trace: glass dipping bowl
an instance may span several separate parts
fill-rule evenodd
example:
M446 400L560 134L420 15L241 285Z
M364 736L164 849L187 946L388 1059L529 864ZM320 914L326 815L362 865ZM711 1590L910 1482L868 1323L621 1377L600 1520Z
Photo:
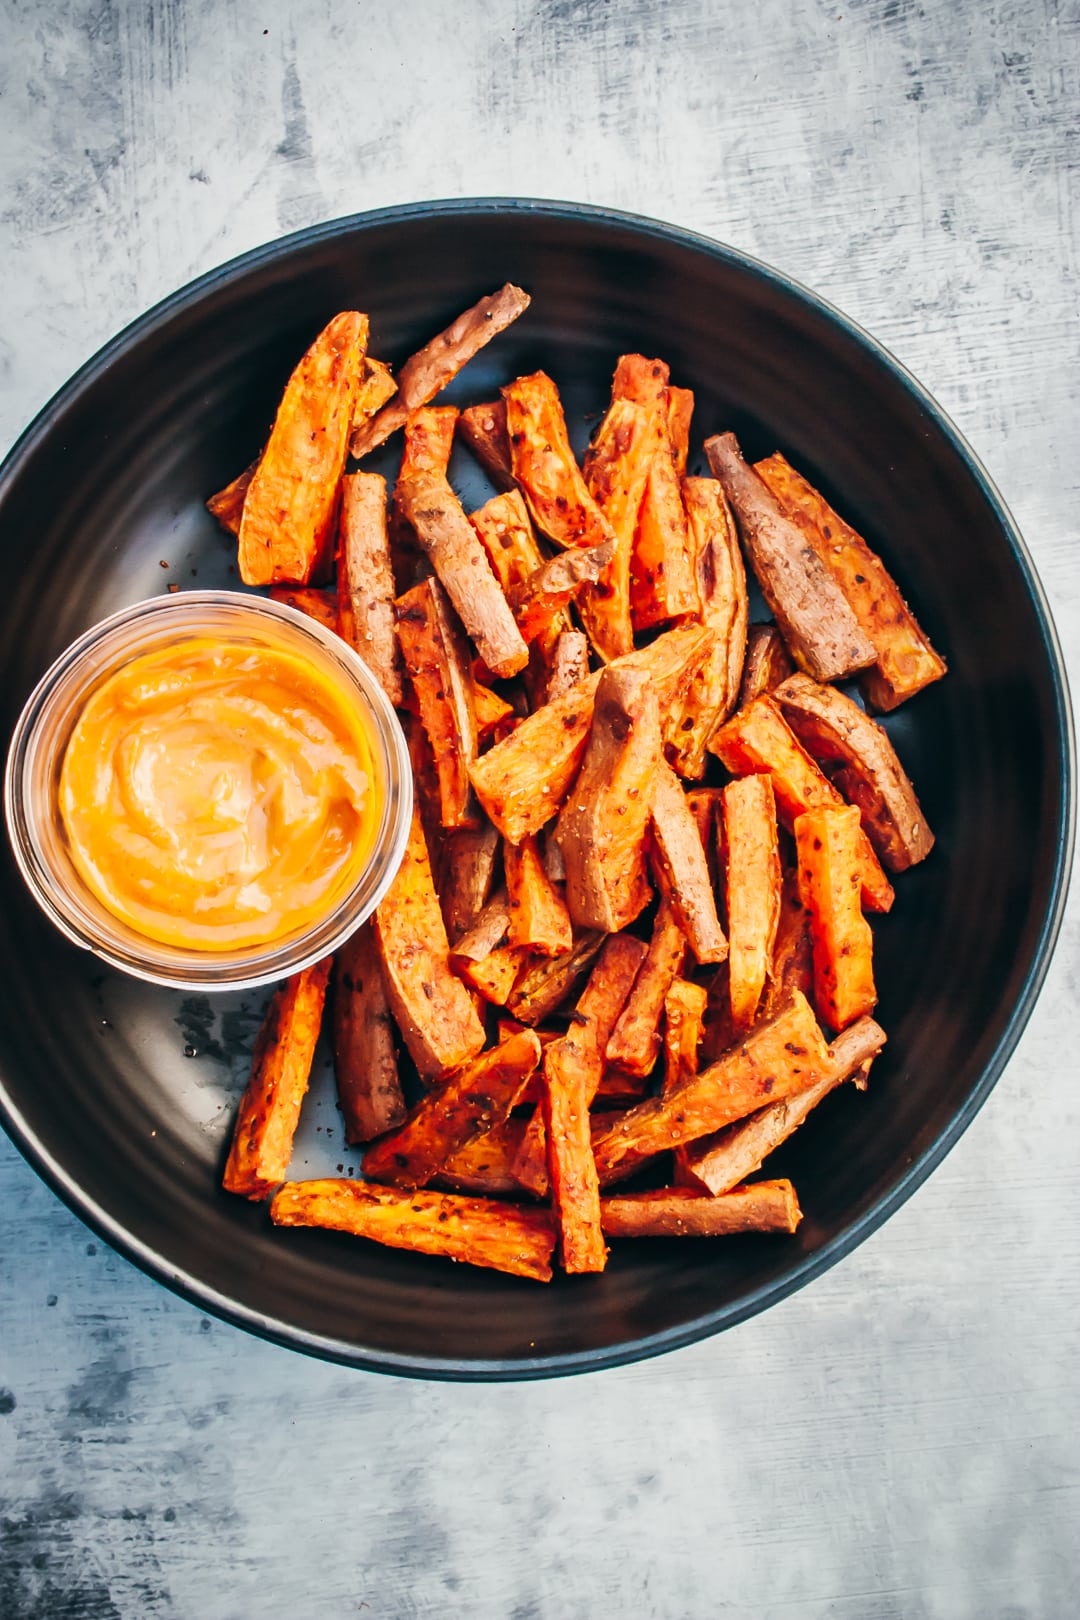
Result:
M412 814L412 779L407 743L393 708L373 674L346 642L297 610L266 598L206 589L140 602L109 617L82 635L54 663L31 694L14 729L5 772L5 815L15 857L29 889L45 913L68 939L136 978L167 986L210 990L254 987L290 975L333 952L369 916L384 895L402 859ZM276 648L304 658L359 704L369 718L376 781L373 788L382 798L382 814L371 856L352 888L318 921L266 944L231 951L185 948L153 941L119 920L89 891L72 862L59 809L58 792L64 753L72 730L88 699L105 681L132 659L191 638L212 638L251 648Z

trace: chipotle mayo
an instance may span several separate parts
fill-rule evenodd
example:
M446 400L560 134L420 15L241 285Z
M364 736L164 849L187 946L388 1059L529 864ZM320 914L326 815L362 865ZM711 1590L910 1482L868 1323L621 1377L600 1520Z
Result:
M176 947L227 951L268 944L301 931L330 912L355 883L373 851L381 815L370 723L355 701L328 676L293 652L197 638L136 657L104 682L87 701L66 745L61 774L59 807L74 864L91 891L112 914L145 937Z

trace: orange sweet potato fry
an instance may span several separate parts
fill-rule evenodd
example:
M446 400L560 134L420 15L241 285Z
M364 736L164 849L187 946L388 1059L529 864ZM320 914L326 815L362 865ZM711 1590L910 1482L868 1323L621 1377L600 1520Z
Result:
M729 432L706 440L705 449L714 475L720 480L737 519L741 540L758 582L796 663L816 679L827 681L843 678L874 662L876 649L861 627L839 585L796 525L784 514L766 484L744 460L734 435Z
M695 958L700 963L721 962L728 954L728 945L720 923L706 857L695 818L679 780L669 766L661 760L656 770L651 809L653 871L661 890L670 900L676 917Z
M411 412L404 424L404 443L398 478L407 478L419 472L446 472L449 465L459 413L456 407L448 406L441 407L427 406Z
M755 464L755 470L769 489L786 517L798 527L841 589L861 627L876 651L876 664L859 677L868 701L880 710L890 710L945 674L946 666L921 629L896 584L882 562L861 537L779 453Z
M513 705L502 698L489 687L474 678L472 679L473 701L479 737L483 740L500 730L515 714Z
M685 478L689 449L691 423L694 406L694 395L692 390L673 386L669 384L667 390L667 401L668 423L671 438L676 474L681 479Z
M439 785L441 824L447 828L474 827L479 823L479 812L467 767L478 757L479 738L468 652L460 627L439 581L431 577L400 597L394 605L398 640L419 706L421 720L431 744Z
M406 1110L399 1076L394 1027L385 988L381 960L371 924L366 922L337 952L334 961L332 1002L334 1065L339 1104L343 1116L346 1141L352 1144L367 1142L402 1123Z
M476 534L443 473L418 471L397 482L396 494L402 513L415 531L464 626L489 670L506 679L521 670L528 661L528 649L518 630L506 600Z
M686 939L669 902L662 899L658 908L647 953L608 1043L606 1053L607 1062L630 1076L645 1077L653 1071L660 1052L660 1021L667 995L682 967L686 949Z
M557 630L567 605L600 579L611 562L615 551L615 541L610 541L592 548L579 547L550 559L539 568L525 581L511 590L508 599L519 629L526 643Z
M580 774L559 816L555 831L566 869L566 900L573 923L582 928L615 931L627 927L647 904L651 893L646 874L645 837L649 824L655 778L661 762L659 712L653 685L646 674L612 665L603 670L596 692L592 724Z
M705 987L677 977L671 985L664 1002L664 1047L665 1065L662 1091L665 1096L690 1077L699 1073L699 1053L708 996Z
M780 632L774 624L762 624L749 627L745 659L737 703L739 709L746 707L757 697L768 695L794 672L794 667Z
M457 1196L429 1191L408 1192L352 1180L326 1180L288 1183L280 1189L271 1206L271 1217L276 1225L321 1227L345 1232L390 1246L498 1270L540 1281L551 1281L551 1258L558 1235L549 1211L485 1198Z
M511 1116L482 1135L478 1136L448 1158L432 1184L447 1191L490 1197L521 1194L523 1190L513 1173L513 1167L526 1127L525 1118ZM526 1089L530 1088L538 1077L535 1072Z
M501 840L496 829L485 820L478 829L462 829L451 834L446 841L446 874L439 892L448 937L452 945L472 928L490 897L497 869Z
M872 1010L877 1000L872 964L872 933L861 911L858 839L861 830L859 812L854 806L826 806L806 812L794 822L801 896L810 913L814 971L814 1000L821 1017L833 1030L840 1030Z
M410 1188L423 1187L439 1172L449 1157L486 1130L506 1119L530 1075L541 1060L540 1040L529 1029L482 1053L419 1102L401 1126L364 1151L363 1170L365 1178Z
M547 1048L543 1058L543 1114L552 1205L559 1228L562 1264L568 1273L600 1272L606 1266L607 1250L601 1231L599 1185L593 1156L586 1089L588 1064L581 1059L573 1031Z
M512 471L538 528L560 547L595 547L613 539L608 525L586 485L569 443L562 406L555 384L543 371L517 379L502 390L506 407Z
M478 535L502 589L509 599L517 591L522 590L544 565L545 558L536 539L527 508L519 491L513 490L494 497L471 515L469 520ZM552 645L557 634L570 627L570 619L561 608L552 614L550 634ZM541 637L543 647L547 649L548 642Z
M507 844L504 849L504 863L509 909L508 941L511 945L524 947L540 955L557 956L572 950L573 938L570 916L564 897L548 878L534 837L529 837L516 846Z
M727 869L726 882L729 948L729 983L733 1028L737 1034L750 1028L754 1022L772 958L781 907L781 874L774 793L770 778L764 774L748 776L729 783L722 792Z
M480 962L506 939L509 921L509 906L505 886L493 894L483 907L469 930L458 939L450 951L450 959L455 968L463 961Z
M392 704L399 707L403 701L401 661L394 625L394 584L387 527L385 479L375 474L357 473L343 478L339 534L339 632L369 666Z
M398 373L397 392L378 413L354 429L350 446L352 455L359 458L373 450L405 423L409 415L425 405L450 383L473 356L528 308L530 297L520 289L508 283L496 292L483 298L454 320L452 324L405 362Z
M733 1235L750 1232L794 1233L802 1217L794 1187L787 1179L744 1186L715 1198L694 1191L658 1189L630 1195L612 1196L601 1201L602 1229L606 1235L616 1237L701 1237Z
M302 1101L307 1090L311 1066L321 1024L332 959L328 957L288 979L273 995L255 1044L251 1076L241 1102L223 1180L225 1190L256 1200L265 1199L286 1177Z
M529 954L524 948L507 945L502 945L493 948L485 957L478 959L463 958L454 964L459 976L487 1002L496 1007L504 1007L509 1000L519 976L529 959Z
M844 801L799 742L771 696L756 699L715 732L709 746L733 775L764 773L771 777L779 815L790 829L799 815L818 806L842 805ZM859 839L859 862L864 906L871 911L888 911L893 903L893 890L864 832Z
M419 810L436 891L441 895L451 843L441 826L441 804L437 771L430 743L418 715L410 711L401 716L409 750L413 787L414 806ZM410 689L406 695L415 701Z
M719 483L715 479L695 478L683 481L683 494L689 525L690 549L700 604L699 620L717 631L716 645L690 684L673 719L666 757L683 778L698 780L704 775L708 739L736 705L746 646L748 605L745 571L733 519Z
M589 676L588 644L584 633L573 630L563 630L554 641L546 692L545 701L551 703Z
M630 606L630 571L632 551L654 445L653 414L629 398L614 398L585 456L583 470L586 486L610 527L615 541L615 554L594 586L585 588L577 607L589 638L602 660L608 662L633 651L633 629Z
M462 409L457 430L499 490L509 491L515 488L507 426L506 403L501 399Z
M361 376L354 408L352 429L354 433L365 425L397 391L397 384L389 367L369 355L365 355L361 370Z
M465 1063L483 1048L485 1033L467 989L450 970L448 941L434 885L419 809L414 807L410 836L403 861L375 915L375 928L383 963L388 1001L418 1071L427 1079L437 1079Z
M245 498L259 464L258 458L240 474L218 492L207 499L206 507L226 532L234 536L239 536Z
M290 378L276 416L270 438L245 496L238 542L239 575L248 584L309 583L329 564L351 423L367 336L367 316L349 311L336 316L314 342Z
M508 1012L522 1023L532 1026L540 1024L565 1001L576 983L588 969L603 945L605 936L599 933L584 933L576 939L572 950L557 958L534 957L527 961L507 1003Z
M270 588L271 599L293 608L311 618L328 630L338 631L338 605L336 592L330 589L311 587L294 587L276 585Z
M774 1019L756 1026L742 1043L705 1070L673 1089L667 1096L648 1099L628 1111L594 1138L595 1161L601 1184L626 1177L657 1152L678 1147L712 1133L768 1103L807 1088L823 1077L829 1062L829 1049L806 998L797 991Z

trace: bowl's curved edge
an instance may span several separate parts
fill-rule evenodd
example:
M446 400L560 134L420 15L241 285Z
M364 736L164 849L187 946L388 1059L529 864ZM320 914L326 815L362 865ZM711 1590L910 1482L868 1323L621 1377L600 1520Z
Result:
M245 252L170 294L130 323L85 362L37 413L0 463L0 500L59 416L124 352L205 294L303 245L414 218L504 213L537 214L557 219L579 219L633 231L725 261L769 282L817 310L884 365L915 398L966 465L997 516L1017 560L1035 609L1054 685L1057 751L1061 789L1051 896L1020 997L988 1063L964 1105L940 1136L909 1164L894 1186L850 1227L777 1282L754 1291L734 1307L711 1312L674 1330L624 1343L616 1349L520 1360L456 1362L386 1353L366 1354L342 1341L305 1333L264 1314L244 1309L183 1271L168 1267L150 1247L139 1242L70 1179L35 1136L9 1098L0 1076L0 1122L25 1159L75 1215L140 1269L194 1305L282 1347L367 1371L460 1382L517 1381L603 1370L683 1348L767 1309L835 1265L889 1219L942 1161L974 1119L1011 1058L1043 987L1062 922L1072 866L1076 819L1074 723L1063 656L1046 595L1018 526L984 466L951 419L924 387L885 346L839 309L789 276L736 249L693 231L627 212L556 200L495 198L433 200L364 212L311 226Z

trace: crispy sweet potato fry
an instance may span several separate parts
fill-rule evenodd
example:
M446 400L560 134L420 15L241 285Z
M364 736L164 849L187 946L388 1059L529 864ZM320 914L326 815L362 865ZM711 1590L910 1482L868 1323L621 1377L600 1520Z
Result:
M389 367L369 355L365 355L353 415L352 432L356 431L365 425L397 391L397 384Z
M400 1124L407 1114L399 1077L393 1020L387 999L381 960L371 924L367 922L335 953L332 1002L334 1065L339 1103L344 1120L346 1141L352 1144L367 1142Z
M459 433L500 491L507 491L515 489L507 427L506 403L501 399L465 408L461 413L458 426Z
M478 829L463 829L452 834L446 839L447 857L447 877L440 890L440 899L449 942L453 945L474 926L492 891L501 845L499 833L485 820Z
M439 407L427 406L410 413L404 424L404 440L402 457L398 478L407 478L419 472L431 472L446 473L449 465L459 413L456 407L448 406Z
M748 634L744 666L737 704L740 709L746 707L757 697L768 695L794 672L794 666L780 633L774 623L750 626Z
M823 1077L829 1062L829 1050L806 998L797 992L775 1018L754 1028L742 1043L704 1071L689 1078L665 1097L646 1099L596 1136L593 1143L600 1184L627 1177L650 1156L708 1135L766 1104L807 1088Z
M841 679L874 662L875 650L835 580L797 526L784 513L757 473L744 461L735 436L729 433L710 438L704 446L714 475L720 480L736 517L743 546L766 599L796 663L820 681Z
M467 769L478 755L478 730L468 652L460 627L438 580L431 578L414 587L394 603L398 640L419 706L421 720L431 744L439 785L441 825L448 828L473 827L479 823L479 811Z
M557 1235L550 1211L483 1198L465 1197L426 1191L407 1192L353 1180L326 1180L288 1183L280 1189L271 1206L271 1217L276 1225L321 1227L346 1232L393 1247L439 1256L542 1281L551 1281L551 1259Z
M606 1235L617 1237L698 1237L721 1236L752 1232L795 1232L802 1216L793 1184L785 1179L744 1186L719 1197L708 1197L697 1191L659 1189L601 1200L602 1229Z
M631 1076L644 1077L652 1072L660 1052L660 1020L666 997L684 962L686 940L670 902L663 898L658 908L647 953L607 1045L606 1056L608 1062Z
M375 474L357 473L343 478L339 536L339 632L369 665L393 706L403 703L401 660L394 628L394 583L387 528L385 479Z
M569 443L562 406L555 384L543 371L517 379L502 389L506 407L512 471L538 528L560 547L595 547L612 539L612 532L587 487Z
M441 825L441 807L438 778L431 746L418 714L406 712L402 717L409 753L413 784L414 804L419 810L436 892L441 892L450 844Z
M728 784L722 792L727 870L726 884L729 946L729 983L733 1028L737 1033L749 1029L754 1022L772 958L781 906L781 875L774 794L770 778L763 774L741 778Z
M545 701L550 703L562 696L579 682L587 678L589 673L588 643L584 633L573 630L564 630L558 636L554 645Z
M612 389L613 399L627 398L647 409L650 419L649 472L639 513L630 566L630 600L633 625L636 631L698 611L699 603L690 554L687 519L680 489L679 453L673 440L667 365L638 355L623 355L616 369Z
M373 450L404 424L410 414L426 404L451 382L473 356L528 308L530 297L520 289L508 283L496 292L479 300L407 361L399 370L397 393L375 416L355 429L350 446L352 455L359 458Z
M696 960L700 963L720 962L727 956L728 944L719 920L705 853L698 832L696 820L679 781L670 767L661 761L656 771L651 810L653 870L661 890L670 900L676 917Z
M534 836L523 840L516 846L507 844L504 849L504 862L509 910L508 940L511 945L525 947L540 955L560 956L572 949L573 937L570 916L563 896L548 878Z
M315 341L289 379L268 442L246 494L237 544L240 577L249 585L311 582L329 562L351 421L367 337L367 316L349 310L335 317Z
M785 876L782 884L779 922L768 976L757 1014L757 1022L763 1022L774 1016L796 990L810 998L813 990L813 967L808 914L799 897L796 871L792 869ZM729 963L723 963L710 985L708 1013L702 1047L702 1062L712 1063L735 1045L739 1038L732 1019Z
M471 515L469 519L482 544L501 587L508 598L527 584L544 565L545 559L536 539L528 511L520 493L515 489L493 498ZM545 653L561 631L569 628L570 620L565 611L560 609L553 613L549 637L541 636L541 647Z
M473 678L472 682L473 702L479 736L481 740L497 732L508 721L513 719L515 714L513 705L503 699L488 686Z
M797 816L814 807L844 804L839 792L822 773L792 732L773 697L758 698L715 732L709 746L734 776L765 772L771 778L781 819L791 829ZM893 890L864 832L859 847L863 902L869 911L888 911L893 903Z
M530 1026L538 1025L558 1008L567 997L575 984L588 969L604 942L605 936L599 933L584 933L577 938L572 950L557 958L534 958L526 963L507 1003L508 1010L515 1019Z
M418 471L396 485L401 512L414 528L461 620L488 668L498 676L507 678L522 669L528 661L528 649L517 628L502 591L476 535L444 474Z
M239 535L246 495L259 464L259 457L221 490L207 499L206 507L226 532L234 536Z
M689 451L690 431L695 400L693 390L668 385L668 419L677 476L681 479L685 478Z
M768 1155L794 1132L818 1103L839 1084L863 1070L885 1045L885 1034L872 1018L864 1017L839 1034L830 1048L830 1062L821 1079L806 1089L763 1108L712 1136L702 1138L682 1150L682 1172L703 1190L715 1195L726 1193L758 1170Z
M454 965L460 977L487 1002L497 1007L506 1006L519 976L530 957L524 948L507 945L494 947L485 957L478 959L464 958Z
M835 579L876 651L876 665L859 676L868 701L880 710L890 710L945 674L947 666L931 645L884 565L862 538L779 453L755 464L755 470L770 490L785 516L796 524Z
M562 1040L552 1043L545 1051L543 1061L543 1112L552 1207L559 1227L562 1265L568 1273L600 1272L606 1265L607 1249L601 1232L599 1186L592 1150L588 1106L586 1099L587 1073L572 1032Z
M410 1188L425 1186L449 1158L474 1138L506 1119L530 1075L541 1061L540 1041L530 1029L481 1054L421 1100L402 1125L364 1152L363 1169L365 1178Z
M713 651L694 676L672 721L673 742L668 745L667 758L681 776L697 781L704 775L708 738L736 705L745 653L748 607L745 571L733 519L719 483L714 479L694 478L683 481L683 496L688 519L690 550L700 604L699 619L717 631L717 641Z
M615 398L611 404L585 456L583 471L586 486L610 527L615 541L615 554L594 586L585 588L577 606L589 638L602 660L608 662L633 651L633 629L630 610L630 571L632 551L654 447L653 414L629 398Z
M466 988L450 970L446 932L434 885L419 811L415 806L410 836L403 861L375 915L375 928L383 964L389 1004L420 1075L435 1080L465 1063L483 1048L485 1033Z
M255 1044L251 1076L241 1102L223 1180L225 1190L256 1200L265 1199L286 1177L301 1106L305 1094L321 1022L332 959L328 957L288 979L273 995Z
M539 568L525 581L511 590L508 599L519 629L526 642L531 642L555 629L558 633L558 620L569 603L580 596L587 586L599 580L614 557L615 541L610 541L591 548L579 547L550 559Z
M863 827L888 870L900 872L926 858L935 839L921 810L912 785L884 729L841 692L832 687L824 687L801 675L794 675L775 691L775 699L801 743L861 812Z
M524 1118L512 1116L482 1135L477 1137L449 1157L433 1181L433 1185L453 1192L490 1197L505 1195L519 1195L524 1191L514 1175L513 1167L527 1124ZM536 1073L527 1085L527 1090L537 1078Z
M328 630L338 631L338 605L336 592L331 589L312 587L294 587L275 585L269 590L271 599L293 608L311 618Z
M838 1031L873 1009L877 999L872 966L872 933L861 911L858 855L859 811L853 806L826 806L809 811L794 822L801 896L810 913L814 971L814 1001L822 1019Z
M662 1092L666 1096L684 1081L698 1072L700 1045L708 996L705 987L677 977L671 984L664 1002L664 1047L665 1065Z
M648 675L612 665L605 668L598 683L588 743L578 778L561 812L554 832L566 867L566 903L576 926L614 932L629 925L648 902L651 893L646 874L645 835L648 828L656 773L661 763L659 713L655 694Z
M483 906L472 927L450 949L450 960L455 966L464 961L480 962L506 939L509 921L509 908L506 888L502 887Z

